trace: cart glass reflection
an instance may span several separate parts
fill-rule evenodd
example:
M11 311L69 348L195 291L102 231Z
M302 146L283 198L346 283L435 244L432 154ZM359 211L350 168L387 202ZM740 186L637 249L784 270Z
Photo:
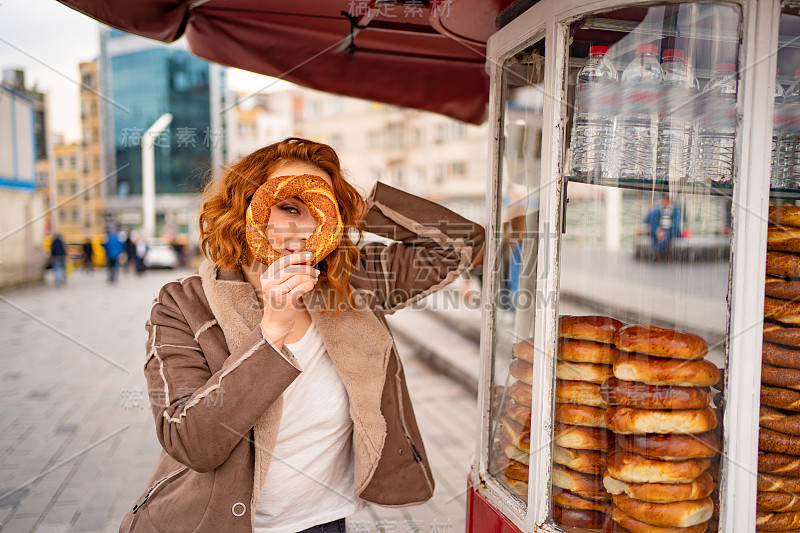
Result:
M496 268L494 298L494 356L492 422L489 427L489 474L499 480L513 498L526 502L528 491L528 462L530 442L531 404L531 374L524 368L533 357L533 314L536 307L535 286L541 180L542 113L544 100L543 82L545 63L544 41L539 41L516 54L505 62L503 70L503 92L505 105L502 128L504 141L497 204Z
M565 127L559 259L558 328L554 387L551 494L551 519L561 528L603 529L692 528L716 532L724 370L728 336L732 194L738 180L737 141L741 11L734 5L697 2L630 7L589 16L570 25L566 86Z

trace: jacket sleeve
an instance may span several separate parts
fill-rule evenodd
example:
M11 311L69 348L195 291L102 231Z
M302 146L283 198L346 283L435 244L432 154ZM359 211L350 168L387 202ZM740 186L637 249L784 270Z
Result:
M241 439L249 434L250 430L267 409L300 373L295 357L285 347L279 352L264 338L260 325L252 330L237 349L228 355L219 371L212 373L196 337L172 295L171 290L180 290L180 283L165 285L154 303L146 328L148 332L147 353L144 368L158 438L165 451L176 460L199 472L210 471L222 464Z
M363 221L366 231L397 241L386 245L382 243L368 243L361 249L361 264L359 270L353 274L352 283L367 292L373 306L380 307L387 313L392 313L436 291L457 279L477 258L485 243L485 229L481 225L471 221L440 205L377 181L367 199L368 209Z

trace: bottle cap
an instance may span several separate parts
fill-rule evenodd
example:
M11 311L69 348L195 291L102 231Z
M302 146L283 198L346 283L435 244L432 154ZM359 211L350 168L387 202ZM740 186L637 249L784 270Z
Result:
M718 63L715 67L715 74L727 72L732 73L736 71L736 65L733 63Z
M679 49L665 49L662 54L662 58L666 59L667 58L684 58L684 51Z
M647 54L648 55L652 54L653 55L657 55L658 51L658 46L654 44L639 44L636 49L636 53L639 55Z
M608 52L609 48L608 46L600 45L594 45L589 47L589 55L604 55Z

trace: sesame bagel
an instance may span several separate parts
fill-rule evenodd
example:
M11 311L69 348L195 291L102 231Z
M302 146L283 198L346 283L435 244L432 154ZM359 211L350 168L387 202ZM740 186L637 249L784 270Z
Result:
M762 428L766 428L786 434L800 437L800 414L784 411L765 405L761 405L760 409L759 424Z
M268 266L284 255L273 249L267 234L271 208L279 202L287 198L297 197L305 203L318 225L299 252L311 251L314 255L308 264L316 264L334 251L339 244L343 235L344 228L333 189L323 178L309 174L282 176L275 177L261 184L255 192L246 211L246 240L249 250L258 261Z
M617 480L606 473L603 479L604 485L609 493L613 495L624 494L637 500L659 503L664 503L689 500L697 500L705 498L712 494L714 487L713 479L707 472L703 472L698 478L686 483L633 483Z
M694 360L703 358L708 352L708 345L702 337L686 332L661 328L650 325L627 325L619 330L614 339L614 344L620 351L629 352L636 352L653 356Z
M556 404L555 413L555 420L563 424L601 428L605 428L605 409L602 408L576 404Z
M772 276L767 276L765 280L765 295L769 297L785 300L795 300L800 299L800 281L794 280L788 280Z
M764 336L765 341L762 345L762 363L785 368L790 368L796 370L800 370L800 349L796 348L791 348L778 344L767 342L767 332ZM786 336L787 332L796 330L800 336L800 328L784 328L774 325L771 329L774 333ZM766 331L767 325L764 326Z
M607 454L607 467L609 475L618 480L635 483L687 483L694 480L707 470L711 462L707 459L689 459L681 461L666 461L648 458L637 454L617 450Z
M686 387L649 385L641 382L621 380L613 376L601 385L601 393L604 401L609 405L616 405L646 409L700 409L708 406L711 399L710 389L703 387Z
M762 473L792 477L800 477L800 457L781 453L768 453L759 451L758 456L758 471Z
M558 333L560 337L574 339L585 340L603 343L612 343L616 332L625 325L617 320L610 317L602 316L578 316L564 315L559 318L559 328Z
M638 520L625 513L613 505L610 514L612 520L627 530L631 533L705 533L706 529L706 523L704 523L693 526L683 528L677 527L664 527L656 526Z
M703 524L712 517L713 505L711 498L707 497L701 499L659 503L643 501L631 498L625 494L618 494L613 496L614 505L626 514L642 522L661 527L677 527L684 528Z
M787 278L800 278L800 258L793 254L784 252L772 251L767 251L766 274L771 276Z
M613 366L614 376L622 380L643 382L652 385L665 385L705 387L715 384L720 378L719 369L713 364L704 360L687 360L650 356L628 353L622 353Z
M588 363L581 363L562 361L558 361L556 365L556 377L562 380L581 381L599 384L603 383L607 379L613 376L613 370L611 365Z
M691 434L704 433L717 428L717 420L715 411L709 407L702 409L670 410L657 410L637 409L620 406L612 406L606 412L606 424L607 428L617 434L646 434L650 433L663 434Z
M653 458L674 461L685 459L699 459L716 457L720 452L719 436L716 431L687 435L669 434L617 435L617 444L622 450Z
M615 346L611 344L581 340L561 338L558 343L558 348L557 355L560 360L581 363L589 363L609 365L614 363L619 354L619 350Z
M556 387L556 403L563 403L578 404L599 407L605 407L606 405L602 398L599 384L579 381L557 380Z
M784 205L780 206L769 206L768 219L770 223L783 226L800 227L800 207L789 205Z
M552 454L552 461L568 468L582 473L597 476L601 475L606 469L606 453L599 451L564 448L554 443Z

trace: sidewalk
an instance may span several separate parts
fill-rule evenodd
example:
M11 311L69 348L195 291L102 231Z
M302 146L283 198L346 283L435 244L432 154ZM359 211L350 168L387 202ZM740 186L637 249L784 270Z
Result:
M54 289L50 271L44 285L0 291L0 331L4 338L0 389L0 532L117 532L123 516L143 490L160 450L151 413L145 404L146 385L142 371L146 333L144 327L152 301L162 284L192 272L188 270L148 271L144 277L123 274L117 286L107 286L103 270L90 275L80 272L72 273L65 287ZM398 334L397 345L405 366L410 393L437 484L433 499L424 505L397 509L370 506L348 519L348 530L362 533L384 531L464 532L466 480L474 450L477 411L474 397L448 378L427 368ZM394 316L391 328L402 327L402 316Z

